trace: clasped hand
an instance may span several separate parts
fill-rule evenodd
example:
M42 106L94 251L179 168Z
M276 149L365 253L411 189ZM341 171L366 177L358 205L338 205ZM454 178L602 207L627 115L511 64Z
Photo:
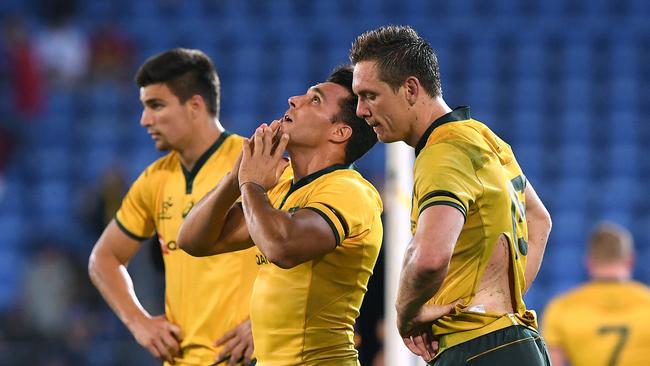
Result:
M283 155L289 141L289 135L281 132L281 123L276 120L269 125L263 124L256 129L255 133L251 138L244 142L241 161L238 173L239 183L240 187L245 184L249 183L261 186L265 191L275 186L289 162Z

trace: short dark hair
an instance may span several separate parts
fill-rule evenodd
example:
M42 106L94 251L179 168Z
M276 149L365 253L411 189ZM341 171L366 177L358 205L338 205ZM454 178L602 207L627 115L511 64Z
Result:
M438 62L437 57L429 43L417 34L415 30L408 26L385 26L364 33L356 38L352 45L350 53L350 59L353 65L363 61L376 61L378 68L380 80L384 81L396 92L405 80L410 76L415 76L420 82L427 94L432 97L442 96L442 89Z
M220 107L220 81L213 62L206 54L199 50L179 48L175 48L158 54L147 59L137 72L135 79L136 83L139 87L144 87L152 84L163 83L179 98L180 102L184 103L194 95L200 95L204 100L210 115L218 118Z
M632 235L628 230L621 226L611 222L600 222L592 231L589 239L588 250L588 255L592 261L603 264L619 262L633 255L634 251L634 243Z
M347 143L345 151L346 155L345 160L345 164L351 164L360 158L376 144L377 140L377 135L364 119L357 116L356 111L358 100L352 89L353 73L353 68L349 65L342 65L334 69L325 82L331 82L344 87L349 91L349 96L340 101L340 111L332 118L332 122L343 122L352 128L352 134Z

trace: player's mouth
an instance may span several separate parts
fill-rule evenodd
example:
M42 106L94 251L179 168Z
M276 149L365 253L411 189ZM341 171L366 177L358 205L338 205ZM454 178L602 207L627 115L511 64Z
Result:
M281 122L293 122L293 121L289 115L287 114L285 114L281 120Z

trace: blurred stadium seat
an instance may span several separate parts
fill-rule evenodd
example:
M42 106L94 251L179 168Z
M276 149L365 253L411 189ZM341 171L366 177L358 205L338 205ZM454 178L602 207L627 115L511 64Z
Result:
M554 227L541 273L526 300L539 310L553 294L571 287L584 278L582 258L585 236L596 221L606 217L629 227L637 239L639 263L650 261L650 198L646 183L650 176L650 124L643 119L650 113L650 41L647 22L650 13L648 0L529 0L458 0L447 2L383 0L336 1L225 1L209 0L193 1L77 1L79 7L71 22L88 33L107 20L120 26L137 47L128 68L133 75L143 59L171 47L201 47L215 60L222 82L222 121L228 130L247 135L260 123L279 117L286 108L286 100L321 79L337 64L347 62L347 52L355 36L368 28L391 23L412 23L438 50L445 98L451 106L470 104L473 116L508 138L523 170L551 211ZM43 114L21 119L14 106L14 90L3 58L0 62L1 125L17 131L17 147L4 173L5 193L0 202L0 229L3 252L0 265L0 310L15 297L24 257L21 249L29 231L45 227L72 237L79 237L74 204L79 190L94 182L114 161L122 161L131 180L158 156L148 135L139 127L140 109L138 91L131 80L86 81L74 86L48 86ZM0 2L0 15L24 14L30 29L46 28L39 1L8 0ZM383 176L384 148L380 145L366 157L363 171L380 180ZM650 282L650 266L637 266L638 280ZM70 244L86 255L93 237Z

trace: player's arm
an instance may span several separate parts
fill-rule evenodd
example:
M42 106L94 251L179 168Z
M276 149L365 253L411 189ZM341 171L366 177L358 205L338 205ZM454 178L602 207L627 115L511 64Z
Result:
M400 279L396 304L398 329L407 347L414 353L422 357L427 361L431 360L437 351L436 344L430 331L430 323L452 311L454 304L438 305L424 305L428 300L432 298L441 286L446 276L455 245L464 224L464 215L457 208L446 205L434 205L425 209L419 216L417 230L405 253Z
M132 280L126 268L129 261L140 248L139 242L126 235L118 226L114 219L107 227L95 245L89 259L89 274L93 283L98 289L103 297L119 318L124 323L134 336L138 343L144 347L157 358L169 362L173 362L173 357L178 355L181 338L181 331L179 327L167 321L164 316L151 316L141 305L134 291Z
M337 244L334 232L324 217L314 210L304 209L291 214L274 208L266 196L266 191L275 185L288 163L282 156L288 143L289 136L284 133L276 143L272 139L279 126L279 122L273 122L270 126L262 125L257 129L252 142L244 144L242 161L239 173L239 179L245 220L251 237L262 253L272 262L282 268L290 268L320 256L335 249Z
M532 284L539 271L547 242L552 226L551 216L536 193L529 181L524 190L526 207L526 218L528 230L528 248L527 261L525 273L525 291L527 291Z
M256 184L243 184L242 189L242 194L245 219L252 238L262 253L272 262L282 268L291 268L305 262L321 256L335 249L338 244L333 230L321 214L316 211L305 209L298 210L293 215L274 208L269 201L264 190Z
M229 172L213 190L195 205L185 219L180 229L177 239L178 246L192 256L206 256L245 249L253 246L244 218L241 206L235 203L240 195L238 184L237 175ZM237 171L240 166L237 162L233 171Z
M421 307L434 296L442 284L446 276L453 251L457 240L464 224L464 216L458 209L445 205L434 205L424 210L419 217L417 230L405 253L400 278L398 295L396 304L398 319L404 320L413 318Z

